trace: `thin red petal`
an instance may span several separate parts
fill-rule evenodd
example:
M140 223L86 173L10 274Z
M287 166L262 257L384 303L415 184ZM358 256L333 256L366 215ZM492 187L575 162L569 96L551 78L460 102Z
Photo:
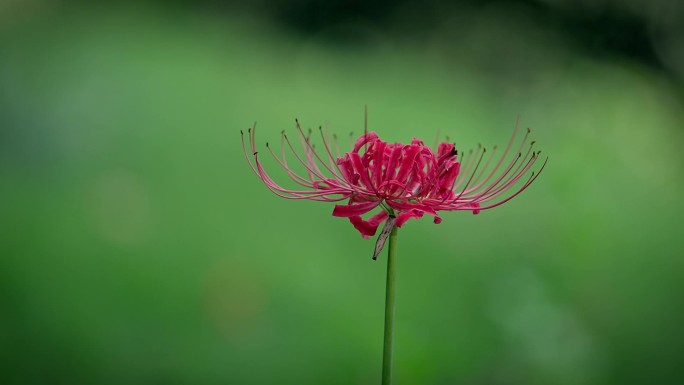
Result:
M349 219L352 224L361 234L364 238L368 238L375 235L376 231L380 224L384 222L388 217L387 212L383 210L370 218L367 221L362 219L361 216L357 216L349 217Z
M420 218L424 215L423 212L415 210L411 210L413 211L403 212L397 216L395 223L395 226L400 227L402 227L403 224L410 219L415 218Z
M367 143L373 142L374 141L378 139L378 135L374 132L370 132L361 136L357 141L352 152L358 153L359 150Z
M358 216L366 213L378 206L382 202L379 200L377 201L373 201L361 203L352 204L348 205L335 205L332 215L338 217L349 217Z

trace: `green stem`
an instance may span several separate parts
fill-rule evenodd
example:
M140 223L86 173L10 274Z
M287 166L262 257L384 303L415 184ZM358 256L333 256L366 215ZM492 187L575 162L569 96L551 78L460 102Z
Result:
M395 305L396 283L396 247L397 227L393 227L389 239L387 267L385 310L384 339L382 377L382 385L390 385L392 382L392 365L393 345L394 323Z

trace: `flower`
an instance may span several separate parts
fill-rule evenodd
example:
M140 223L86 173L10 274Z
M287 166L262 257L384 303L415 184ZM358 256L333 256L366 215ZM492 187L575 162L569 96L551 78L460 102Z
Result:
M331 215L348 218L352 225L366 238L375 235L380 224L386 222L386 228L401 227L410 219L419 218L426 214L434 217L434 223L438 224L442 221L438 211L471 211L475 214L498 206L510 200L526 189L539 175L546 163L546 159L537 173L533 171L527 179L523 179L539 159L540 151L534 152L534 140L526 146L531 129L528 129L517 149L511 152L519 130L517 123L512 137L498 159L496 145L489 153L482 145L461 159L454 143L441 142L434 150L418 139L413 139L410 144L386 143L374 132L365 133L354 142L351 151L340 154L336 136L331 140L324 130L319 127L323 150L317 151L311 139L312 130L305 134L297 120L296 127L303 151L299 153L285 132L281 133L280 156L267 143L266 147L273 157L300 188L292 189L283 187L272 179L262 165L255 143L256 125L248 130L249 152L242 132L243 150L250 166L254 172L273 193L284 198L334 202L347 200L347 204L336 204ZM296 173L288 162L286 155L288 149L303 168L303 173ZM365 220L362 216L377 208L382 208L378 213Z

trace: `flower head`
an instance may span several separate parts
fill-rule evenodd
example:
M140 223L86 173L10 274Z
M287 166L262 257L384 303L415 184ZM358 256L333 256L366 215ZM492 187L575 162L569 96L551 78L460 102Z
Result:
M384 142L375 132L365 133L351 144L351 151L340 154L336 136L330 138L323 129L319 128L323 148L317 151L311 139L312 130L305 134L297 121L296 128L302 150L298 152L289 137L282 131L279 155L266 143L267 150L300 188L292 189L283 187L272 179L263 167L255 143L256 126L248 130L248 145L243 132L243 148L250 166L254 172L273 193L284 198L334 202L346 200L346 204L335 205L332 215L347 218L363 237L373 236L382 222L401 228L409 219L430 215L436 224L442 222L438 211L471 211L475 214L499 206L521 193L536 179L546 163L542 164L538 172L531 171L539 157L540 151L534 152L534 140L528 144L529 128L519 144L515 144L519 129L517 124L512 137L499 156L495 145L490 152L481 146L463 156L452 143L442 142L434 150L418 139L413 139L410 144ZM288 153L303 167L304 173L296 173L287 161ZM361 217L377 208L382 209L366 220Z

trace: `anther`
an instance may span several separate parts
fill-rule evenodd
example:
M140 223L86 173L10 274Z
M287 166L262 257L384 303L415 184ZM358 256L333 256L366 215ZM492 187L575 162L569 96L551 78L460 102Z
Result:
M534 145L536 142L534 139L532 142L531 140L530 146Z
M527 130L528 135L531 131L531 128L528 127Z
M241 135L245 135L244 134L243 130L240 130Z

